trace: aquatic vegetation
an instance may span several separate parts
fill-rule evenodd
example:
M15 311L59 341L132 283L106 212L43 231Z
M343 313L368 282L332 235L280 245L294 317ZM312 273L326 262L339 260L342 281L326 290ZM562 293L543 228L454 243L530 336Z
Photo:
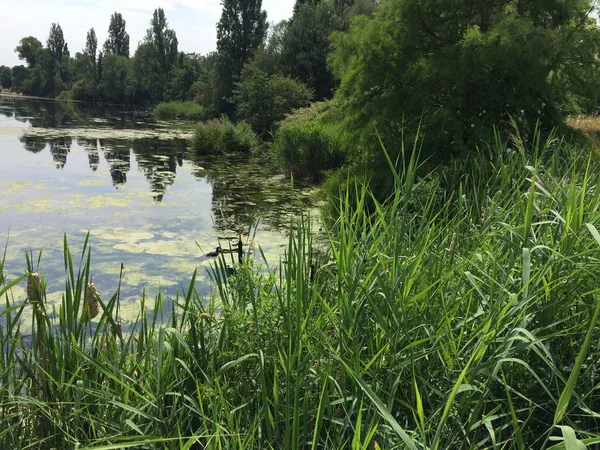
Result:
M259 140L256 134L247 122L242 122L234 124L225 116L219 119L214 119L197 125L192 141L192 148L202 154L213 154L217 155L226 153L235 152L248 153L258 147Z
M416 178L417 154L397 172L392 170L396 188L387 201L379 203L367 186L358 182L339 195L337 213L321 238L308 217L295 220L277 264L262 262L260 248L241 263L232 265L224 254L211 262L212 291L197 291L196 272L176 297L158 292L151 302L141 290L133 300L121 301L123 279L145 286L147 279L120 271L114 286L99 286L99 315L87 323L84 306L85 290L95 265L87 238L77 256L64 241L64 288L54 316L44 288L44 268L35 268L40 277L42 302L33 304L25 299L27 278L34 270L30 261L24 276L5 278L0 264L0 293L7 305L1 312L0 416L1 448L40 442L57 447L68 443L87 447L188 448L357 448L468 449L473 448L538 449L592 448L599 443L600 295L596 274L600 271L600 162L587 151L554 140L510 153L500 138L487 154L482 153L433 175L439 183ZM30 310L36 337L22 337L20 320ZM437 193L446 182L461 188Z
M285 168L299 177L308 177L314 181L320 181L326 171L339 168L343 165L347 158L347 152L343 134L332 125L324 124L314 118L305 122L299 122L282 125L277 134L273 143L273 150L282 162Z
M205 116L205 112L203 106L195 102L191 101L182 102L178 101L172 101L168 102L163 102L157 105L155 109L155 114L161 118L179 118L191 120L202 120Z
M20 132L19 134L25 137L59 138L67 136L73 138L89 140L107 139L124 140L147 139L172 140L175 139L191 139L194 135L192 131L173 128L147 128L131 129L97 128L90 127L82 128L43 128L27 128Z

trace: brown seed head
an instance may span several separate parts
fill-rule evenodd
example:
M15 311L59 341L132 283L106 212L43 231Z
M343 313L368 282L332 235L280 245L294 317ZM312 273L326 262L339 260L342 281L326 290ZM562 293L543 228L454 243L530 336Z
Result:
M31 272L27 279L27 297L30 302L36 302L40 300L41 290L39 274L36 272Z
M90 282L86 290L84 300L84 304L83 319L85 322L89 322L98 315L99 311L99 295L96 288L95 284L92 282Z

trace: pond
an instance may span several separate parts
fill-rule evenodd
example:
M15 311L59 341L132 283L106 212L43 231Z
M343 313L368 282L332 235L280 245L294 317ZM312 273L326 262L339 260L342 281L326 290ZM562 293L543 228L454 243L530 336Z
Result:
M81 104L21 99L0 100L0 239L7 244L4 272L12 279L26 272L25 254L31 251L36 262L39 250L43 250L39 270L46 278L49 302L58 305L64 285L63 239L66 234L77 265L86 233L90 234L93 279L103 298L108 299L117 289L121 263L125 268L121 293L123 317L132 319L138 314L140 297L144 291L151 298L159 292L172 297L186 287L194 270L199 269L199 280L196 287L200 295L211 293L206 270L213 259L203 256L220 245L225 248L236 243L239 229L243 229L245 247L259 259L259 245L270 264L276 264L285 247L290 220L301 211L311 208L311 190L294 186L276 171L266 158L241 156L201 157L189 148L190 126L174 122L161 122L133 113ZM10 292L16 301L25 297L24 283Z

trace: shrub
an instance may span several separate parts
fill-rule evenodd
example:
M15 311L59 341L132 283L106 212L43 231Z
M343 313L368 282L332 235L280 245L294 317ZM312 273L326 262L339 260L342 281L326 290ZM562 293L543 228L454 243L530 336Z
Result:
M322 101L320 102L315 102L307 106L295 110L285 117L279 124L279 126L283 126L301 123L316 119L323 119L323 122L334 122L323 118L324 116L333 106L331 101Z
M204 118L204 108L198 103L191 101L182 102L178 101L173 101L169 102L161 102L155 109L155 114L161 118L179 118L193 120L200 120Z
M313 96L312 90L303 83L294 79L278 75L269 76L263 71L252 65L247 65L242 73L241 82L237 84L234 94L234 99L237 106L237 111L240 118L247 121L257 133L265 135L272 131L281 120L289 113L295 109L308 105Z
M242 122L234 124L224 115L221 119L214 119L198 125L192 143L192 147L196 150L203 153L216 154L228 152L243 152L247 153L258 146L259 140L249 124Z
M301 176L305 176L314 181L320 181L325 171L341 167L347 158L344 149L343 137L334 126L322 123L317 120L311 120L306 122L287 125L280 128L273 144L274 150L288 170Z

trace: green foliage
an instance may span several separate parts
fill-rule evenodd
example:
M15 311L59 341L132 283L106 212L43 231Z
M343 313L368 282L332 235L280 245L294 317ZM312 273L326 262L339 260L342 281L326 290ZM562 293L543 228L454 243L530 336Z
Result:
M88 284L94 267L87 238L80 256L72 254L64 238L65 284L60 304L52 309L46 298L43 257L37 265L28 258L24 277L10 277L0 260L0 296L6 303L0 314L0 448L64 447L66 442L86 448L241 449L474 449L485 448L554 450L597 446L600 391L598 384L600 293L597 282L600 242L600 163L584 148L572 148L555 138L528 146L515 135L509 143L497 134L486 150L454 163L450 172L436 172L425 183L416 177L416 154L390 173L397 187L383 204L359 181L339 197L333 225L320 236L309 218L294 220L282 263L264 268L246 256L233 274L227 270L228 255L221 255L209 272L214 285L214 294L202 298L195 289L196 273L167 311L160 292L152 303L142 294L138 320L121 324L118 314L120 287L111 295L101 288L98 315L90 324ZM461 188L428 193L431 189L456 182ZM366 202L373 202L372 213L366 212Z
M126 31L126 22L121 14L116 11L111 17L108 33L108 37L104 44L104 52L108 54L113 54L125 57L129 57L130 49L130 39L129 35Z
M100 90L104 99L110 103L117 104L133 102L133 89L134 91L132 76L132 62L129 58L112 53L107 53L102 60L102 73L100 86Z
M300 6L287 27L286 34L282 37L280 56L283 73L289 76L296 77L314 90L316 99L320 100L331 96L335 84L333 76L327 65L327 57L330 50L330 35L333 31L342 29L344 22L337 14L333 6L328 2L319 2L316 6L310 2L305 2Z
M273 143L273 149L283 163L287 170L291 172L297 177L307 177L314 181L319 181L323 176L324 172L341 167L346 159L345 138L335 126L321 123L318 119L309 121L283 125L279 130Z
M294 109L307 106L312 98L312 91L305 85L297 80L279 75L269 76L252 64L248 64L242 72L241 80L237 85L234 96L238 117L249 123L256 132L264 136L272 132L276 124Z
M161 68L164 73L168 73L177 62L178 52L178 42L175 31L169 28L167 20L163 9L159 8L154 11L152 19L150 23L151 27L147 31L145 42L155 46Z
M28 69L22 65L12 66L12 82L13 90L20 91L23 83L28 77Z
M134 95L133 99L136 104L156 104L163 100L164 92L167 81L167 76L164 72L161 63L162 58L156 45L152 43L143 43L136 50L133 62L132 69L134 84Z
M266 12L262 10L262 0L224 0L222 3L223 7L221 17L217 25L217 51L218 55L216 67L217 93L216 97L218 110L222 112L230 112L231 106L231 98L234 88L234 84L238 81L244 66L252 57L254 53L264 41L267 31Z
M402 129L421 130L425 136L424 151L446 156L475 148L488 139L494 125L504 130L513 118L522 129L532 130L539 119L548 129L560 123L568 113L597 104L600 83L596 62L600 41L599 29L594 19L588 17L592 1L586 0L563 2L542 1L526 2L513 0L494 4L484 1L387 0L381 2L373 17L357 16L348 33L336 33L329 65L342 83L336 95L346 128L354 133L357 144L378 154L374 129L378 130L394 157L398 154L394 146L402 136Z
M190 101L185 102L175 101L163 102L157 105L155 109L155 114L161 118L179 118L191 120L202 120L204 117L204 108L196 102Z
M83 53L87 59L89 75L97 80L98 75L97 58L97 47L98 43L96 34L94 28L91 28L88 32L86 39L86 45Z
M170 76L166 91L166 98L173 99L179 101L193 100L196 93L192 88L198 77L198 71L191 63L184 63L183 67L177 67L172 70Z
M192 148L198 152L205 154L221 154L233 152L237 152L248 153L259 146L259 142L258 138L248 123L242 122L234 124L225 116L219 119L214 119L197 125L192 143Z
M57 23L52 23L47 41L47 47L50 52L55 63L59 64L62 62L63 56L67 56L68 54L67 44L66 44L61 26Z
M4 89L10 89L12 86L13 81L12 79L13 77L11 68L6 66L0 66L0 86Z
M32 36L28 36L20 40L19 44L14 51L17 52L20 60L25 60L29 67L34 67L38 62L40 53L43 47L42 43L36 38Z
M307 107L297 109L290 114L281 122L281 126L296 124L306 122L315 119L322 119L325 124L330 122L325 118L332 106L332 101L321 101L312 103Z

